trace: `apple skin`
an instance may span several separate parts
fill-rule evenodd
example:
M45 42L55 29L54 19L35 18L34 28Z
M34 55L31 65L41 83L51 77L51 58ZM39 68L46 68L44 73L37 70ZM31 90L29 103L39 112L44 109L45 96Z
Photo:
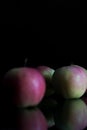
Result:
M37 68L41 74L42 74L45 79L46 83L46 92L45 96L47 96L47 97L53 94L55 93L53 92L55 92L53 87L52 86L52 82L51 84L52 77L55 71L53 68L43 65L42 66L38 66Z
M27 109L28 110L25 109L20 112L19 117L19 129L22 130L47 130L48 128L46 119L44 115L40 109L38 108L34 108L29 110Z
M7 96L9 96L9 92L12 97L12 99L15 105L19 107L35 106L37 105L41 102L45 94L46 88L46 84L44 79L42 75L34 68L21 67L19 68L14 68L10 70L5 74L4 79L4 85L7 92Z
M85 94L87 95L87 87L86 90ZM87 68L86 70L86 75L87 73Z
M82 130L87 127L87 107L85 103L80 99L72 99L70 100L65 100L65 101L61 107L60 108L56 108L54 116L55 122L55 124L57 128L61 128L61 130Z
M87 74L84 68L77 65L71 65L69 66L62 67L60 68L55 70L55 71L52 78L52 83L56 91L56 93L57 93L63 97L64 98L68 99L75 98L79 98L84 95L85 92L87 87Z
M51 81L53 75L55 71L54 69L47 66L43 66L45 65L41 66L38 66L37 68L41 73L44 77L47 83L49 84Z

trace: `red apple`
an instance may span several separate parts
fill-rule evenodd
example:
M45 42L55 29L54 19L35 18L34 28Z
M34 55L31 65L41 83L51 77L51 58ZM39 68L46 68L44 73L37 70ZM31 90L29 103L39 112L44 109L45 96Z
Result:
M53 68L47 66L41 65L43 66L38 66L37 68L43 76L45 79L47 88L46 86L47 90L46 88L46 96L50 96L51 95L54 93L54 89L52 88L52 84L51 83L52 77L55 71Z
M36 108L28 110L22 110L19 116L19 129L22 130L47 130L48 128L47 123L45 117L40 109Z
M81 67L77 65L72 65L63 67L60 68L55 70L55 71L52 78L52 83L56 91L57 92L61 94L59 95L61 95L65 98L79 98L83 95L84 95L85 92L87 87L87 74L85 68Z
M40 72L34 68L20 67L22 68L14 68L10 70L5 74L4 81L5 87L6 85L5 90L6 88L9 89L12 93L12 97L13 95L14 102L16 105L21 107L34 106L39 104L43 98L45 94L46 88L46 84L44 79ZM9 88L10 85L10 90Z

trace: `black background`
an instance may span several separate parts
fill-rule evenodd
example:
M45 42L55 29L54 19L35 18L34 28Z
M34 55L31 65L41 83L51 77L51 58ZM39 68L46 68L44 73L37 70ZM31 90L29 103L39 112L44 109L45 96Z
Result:
M4 4L4 8L1 13L2 14L1 23L1 46L0 50L1 64L1 72L4 72L11 68L21 66L23 66L25 58L28 58L28 62L27 65L30 66L47 65L54 68L60 67L66 65L70 65L71 63L80 65L87 68L87 56L86 37L86 7L85 3L68 2L62 1L64 0L59 1L55 0L54 1L50 0L46 1L26 1L21 0L23 1L8 2L2 3Z
M27 66L31 66L35 67L39 65L46 65L54 68L55 69L62 66L73 64L81 65L87 69L87 46L86 48L87 40L87 28L86 26L87 22L86 15L87 17L86 8L86 4L85 2L80 3L80 2L77 3L73 1L56 0L40 1L33 1L35 0L29 1L25 0L25 1L21 0L21 1L17 0L19 1L1 1L0 4L0 10L1 8L0 17L0 80L4 73L10 69L15 67L24 66L24 62L27 57L28 61ZM2 99L2 95L3 95L2 91L0 91L0 99ZM4 121L4 117L2 112L1 120L3 116L3 118L2 122ZM2 100L3 104L5 103Z

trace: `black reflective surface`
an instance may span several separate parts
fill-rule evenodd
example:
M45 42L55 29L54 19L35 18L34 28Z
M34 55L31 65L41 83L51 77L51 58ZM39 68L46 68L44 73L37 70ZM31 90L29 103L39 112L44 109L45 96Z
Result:
M30 108L19 108L21 109L11 106L13 105L5 105L5 103L4 102L2 106L1 104L0 117L0 129L3 130L10 130L8 129L17 130L52 130L56 129L57 130L85 130L87 127L87 96L86 94L82 97L79 99L74 99L66 100L59 97L54 94L48 97L45 97L39 105L35 107Z

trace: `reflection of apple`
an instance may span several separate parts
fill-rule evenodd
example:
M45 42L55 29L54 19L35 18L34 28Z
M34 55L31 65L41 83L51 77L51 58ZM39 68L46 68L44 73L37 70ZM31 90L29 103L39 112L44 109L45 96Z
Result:
M85 94L87 95L87 88Z
M87 97L83 97L82 99L86 104L87 106Z
M69 99L70 98L79 98L84 95L85 92L87 87L87 74L85 69L84 68L77 65L72 65L63 67L60 68L55 70L55 71L52 78L52 83L56 91L56 92L61 93L61 95L65 98Z
M39 106L42 110L46 118L49 129L50 128L55 125L54 116L53 112L54 114L53 110L54 112L57 105L57 101L51 98L47 98L49 99L44 99L39 105Z
M9 93L14 93L14 96L13 97L15 102L17 106L25 107L29 106L33 106L38 105L44 96L45 95L46 85L45 81L43 77L39 71L36 70L38 69L23 67L21 68L15 68L10 70L6 73L4 78L5 90L9 92L10 90L11 92ZM8 95L9 97L9 94Z
M39 71L43 76L46 82L47 89L46 90L46 96L49 96L53 94L54 93L54 89L52 88L52 84L51 83L52 77L55 71L53 68L47 66L41 65L43 66L38 66L37 68Z
M37 108L32 108L34 109L26 110L22 110L19 116L19 129L22 130L47 130L48 126L47 128L47 123L45 117L41 111L41 110Z
M53 127L55 124L53 112L54 111L50 110L46 112L45 111L45 116L47 121L48 127L49 128Z
M55 117L54 115L55 119L55 123L58 128L61 128L61 130L84 130L82 129L86 128L87 124L87 107L85 103L80 99L76 99L78 100L66 100L63 105L61 109L60 107L60 111L56 111L55 115L54 113Z

